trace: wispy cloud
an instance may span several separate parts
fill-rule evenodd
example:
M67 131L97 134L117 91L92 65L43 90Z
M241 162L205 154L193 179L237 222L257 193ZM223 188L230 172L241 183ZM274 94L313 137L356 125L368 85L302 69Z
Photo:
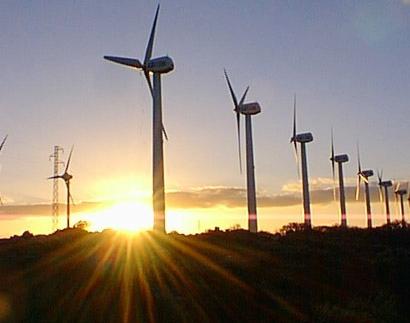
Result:
M18 218L22 216L50 216L51 210L51 204L27 204L25 205L4 205L0 207L0 219L11 219ZM103 208L107 206L111 202L83 202L79 204L72 205L72 212L77 213L91 211ZM65 205L60 204L60 208L65 211Z
M167 207L175 209L207 209L221 206L229 208L246 207L247 197L245 188L233 187L214 186L167 192L166 197ZM281 207L289 207L301 204L301 184L297 182L285 184L279 194L273 194L265 192L258 192L257 197L258 207L262 208ZM33 204L31 205L7 205L0 207L0 218L5 219L11 219L23 216L49 216L51 211L51 206L48 204ZM310 182L311 204L326 204L334 202L333 193L333 180L330 178L313 178ZM104 208L113 204L113 201L103 201L99 202L83 202L73 206L73 213L89 212ZM356 202L355 193L354 178L347 178L345 187L346 199L349 203ZM379 195L377 184L373 183L370 188L372 202L379 202ZM358 202L363 202L363 190L361 196ZM391 201L394 201L393 193L391 192ZM65 209L65 205L61 205L61 210Z
M246 207L246 189L235 187L206 187L183 191L167 192L167 204L172 208L209 208L221 206L231 208L242 207ZM258 207L285 207L299 205L301 202L300 183L291 183L284 185L281 193L277 194L271 194L259 192L257 197L258 203ZM324 178L313 179L310 192L312 204L326 204L334 202L333 191L333 180ZM355 200L355 192L354 179L348 179L345 189L346 198L347 202L358 202L362 202L363 198L363 190L359 201ZM370 186L371 198L373 202L379 201L379 193L376 183Z
M402 4L406 5L410 5L410 0L401 0Z

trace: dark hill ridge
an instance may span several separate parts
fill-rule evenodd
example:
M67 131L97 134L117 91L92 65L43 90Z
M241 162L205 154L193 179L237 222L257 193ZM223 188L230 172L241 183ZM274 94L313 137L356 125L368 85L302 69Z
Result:
M143 233L133 237L109 231L90 233L75 229L61 231L49 236L29 236L0 240L0 321L9 322L207 322L230 321L253 322L265 321L360 322L410 322L410 230L401 228L368 230L356 229L321 228L310 232L292 232L285 235L261 233L251 234L245 231L215 232L192 236L174 234L162 235Z

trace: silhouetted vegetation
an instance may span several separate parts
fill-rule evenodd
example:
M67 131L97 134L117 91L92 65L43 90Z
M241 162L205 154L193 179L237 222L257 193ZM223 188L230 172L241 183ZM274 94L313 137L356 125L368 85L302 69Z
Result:
M263 233L251 234L244 230L215 231L193 236L185 236L174 233L165 236L146 232L135 236L123 235L110 230L99 233L89 233L80 229L63 230L48 236L33 236L28 232L22 236L0 241L0 318L5 322L208 322L228 321L255 322L265 321L285 322L292 321L327 322L404 322L410 319L410 230L397 224L372 230L322 227L306 232L297 224L290 224L276 234Z

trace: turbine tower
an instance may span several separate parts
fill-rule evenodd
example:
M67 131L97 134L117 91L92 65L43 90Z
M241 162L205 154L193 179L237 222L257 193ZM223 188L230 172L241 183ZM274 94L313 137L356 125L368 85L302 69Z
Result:
M8 135L6 135L0 145L0 151L2 150L5 143L8 137ZM0 198L0 205L4 206L3 205L3 202L1 198L1 195Z
M404 200L403 198L406 194L407 196L408 188L408 182L406 189L400 189L400 183L399 181L394 191L397 201L397 198L399 198L400 204L400 209L402 220L402 226L405 227L406 225L405 215L404 206Z
M389 192L388 188L393 186L393 184L391 180L387 180L383 181L383 170L379 172L378 173L378 180L379 190L380 202L383 202L383 198L385 203L386 221L387 225L391 224L390 212L389 199Z
M347 227L346 209L345 194L344 182L343 171L343 163L348 162L349 158L347 154L335 155L334 148L334 144L333 131L332 129L331 136L331 155L330 160L332 164L332 171L333 181L335 184L335 162L338 166L339 186L339 198L340 206L341 222L341 226L345 228Z
M248 215L248 231L255 233L258 231L257 226L257 216L256 193L255 182L253 149L252 128L252 123L251 116L260 113L261 109L259 103L255 102L249 103L244 103L249 87L247 87L239 103L234 92L228 76L226 70L224 70L225 77L231 94L234 105L234 110L236 114L237 126L240 170L242 174L241 155L241 147L240 124L240 114L245 115L246 133L246 149L247 183L247 193Z
M311 229L311 222L310 199L309 191L308 174L307 162L306 149L306 144L313 141L313 137L312 133L305 133L297 134L296 125L296 94L294 97L294 104L293 127L293 133L292 137L290 141L294 146L296 159L298 165L299 163L297 143L300 143L301 149L301 159L302 181L303 190L302 193L303 197L304 217L304 223L306 229Z
M366 204L367 222L367 226L370 230L372 227L372 222L371 205L370 200L369 181L369 177L373 176L373 174L374 174L372 170L362 170L361 168L360 155L359 147L357 147L358 170L357 175L356 198L356 200L358 200L360 195L360 186L361 180L363 180L365 187L365 198Z
M156 27L160 6L158 5L145 54L143 64L138 59L109 56L104 56L104 58L110 61L130 67L134 69L142 70L147 81L149 87L153 102L153 165L152 169L153 173L153 199L154 221L154 230L160 232L165 232L165 203L164 180L163 142L163 135L167 140L167 135L162 120L161 78L161 75L170 72L174 69L174 64L172 59L167 56L156 58L152 58L152 53ZM153 84L152 86L150 74L153 74Z
M67 228L70 228L70 199L73 203L73 199L70 192L70 180L74 177L68 173L68 171L71 159L73 148L74 147L72 147L67 161L65 170L63 174L50 177L47 179L63 179L66 185L67 191Z

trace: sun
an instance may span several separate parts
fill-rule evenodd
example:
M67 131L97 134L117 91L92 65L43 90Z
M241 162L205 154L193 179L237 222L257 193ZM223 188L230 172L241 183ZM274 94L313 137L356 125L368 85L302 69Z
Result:
M112 229L130 233L135 232L152 229L153 221L152 211L150 207L141 203L135 202L121 202L106 209L99 210L98 212L94 213L90 219L91 225L91 229L94 231L100 231L106 229Z

